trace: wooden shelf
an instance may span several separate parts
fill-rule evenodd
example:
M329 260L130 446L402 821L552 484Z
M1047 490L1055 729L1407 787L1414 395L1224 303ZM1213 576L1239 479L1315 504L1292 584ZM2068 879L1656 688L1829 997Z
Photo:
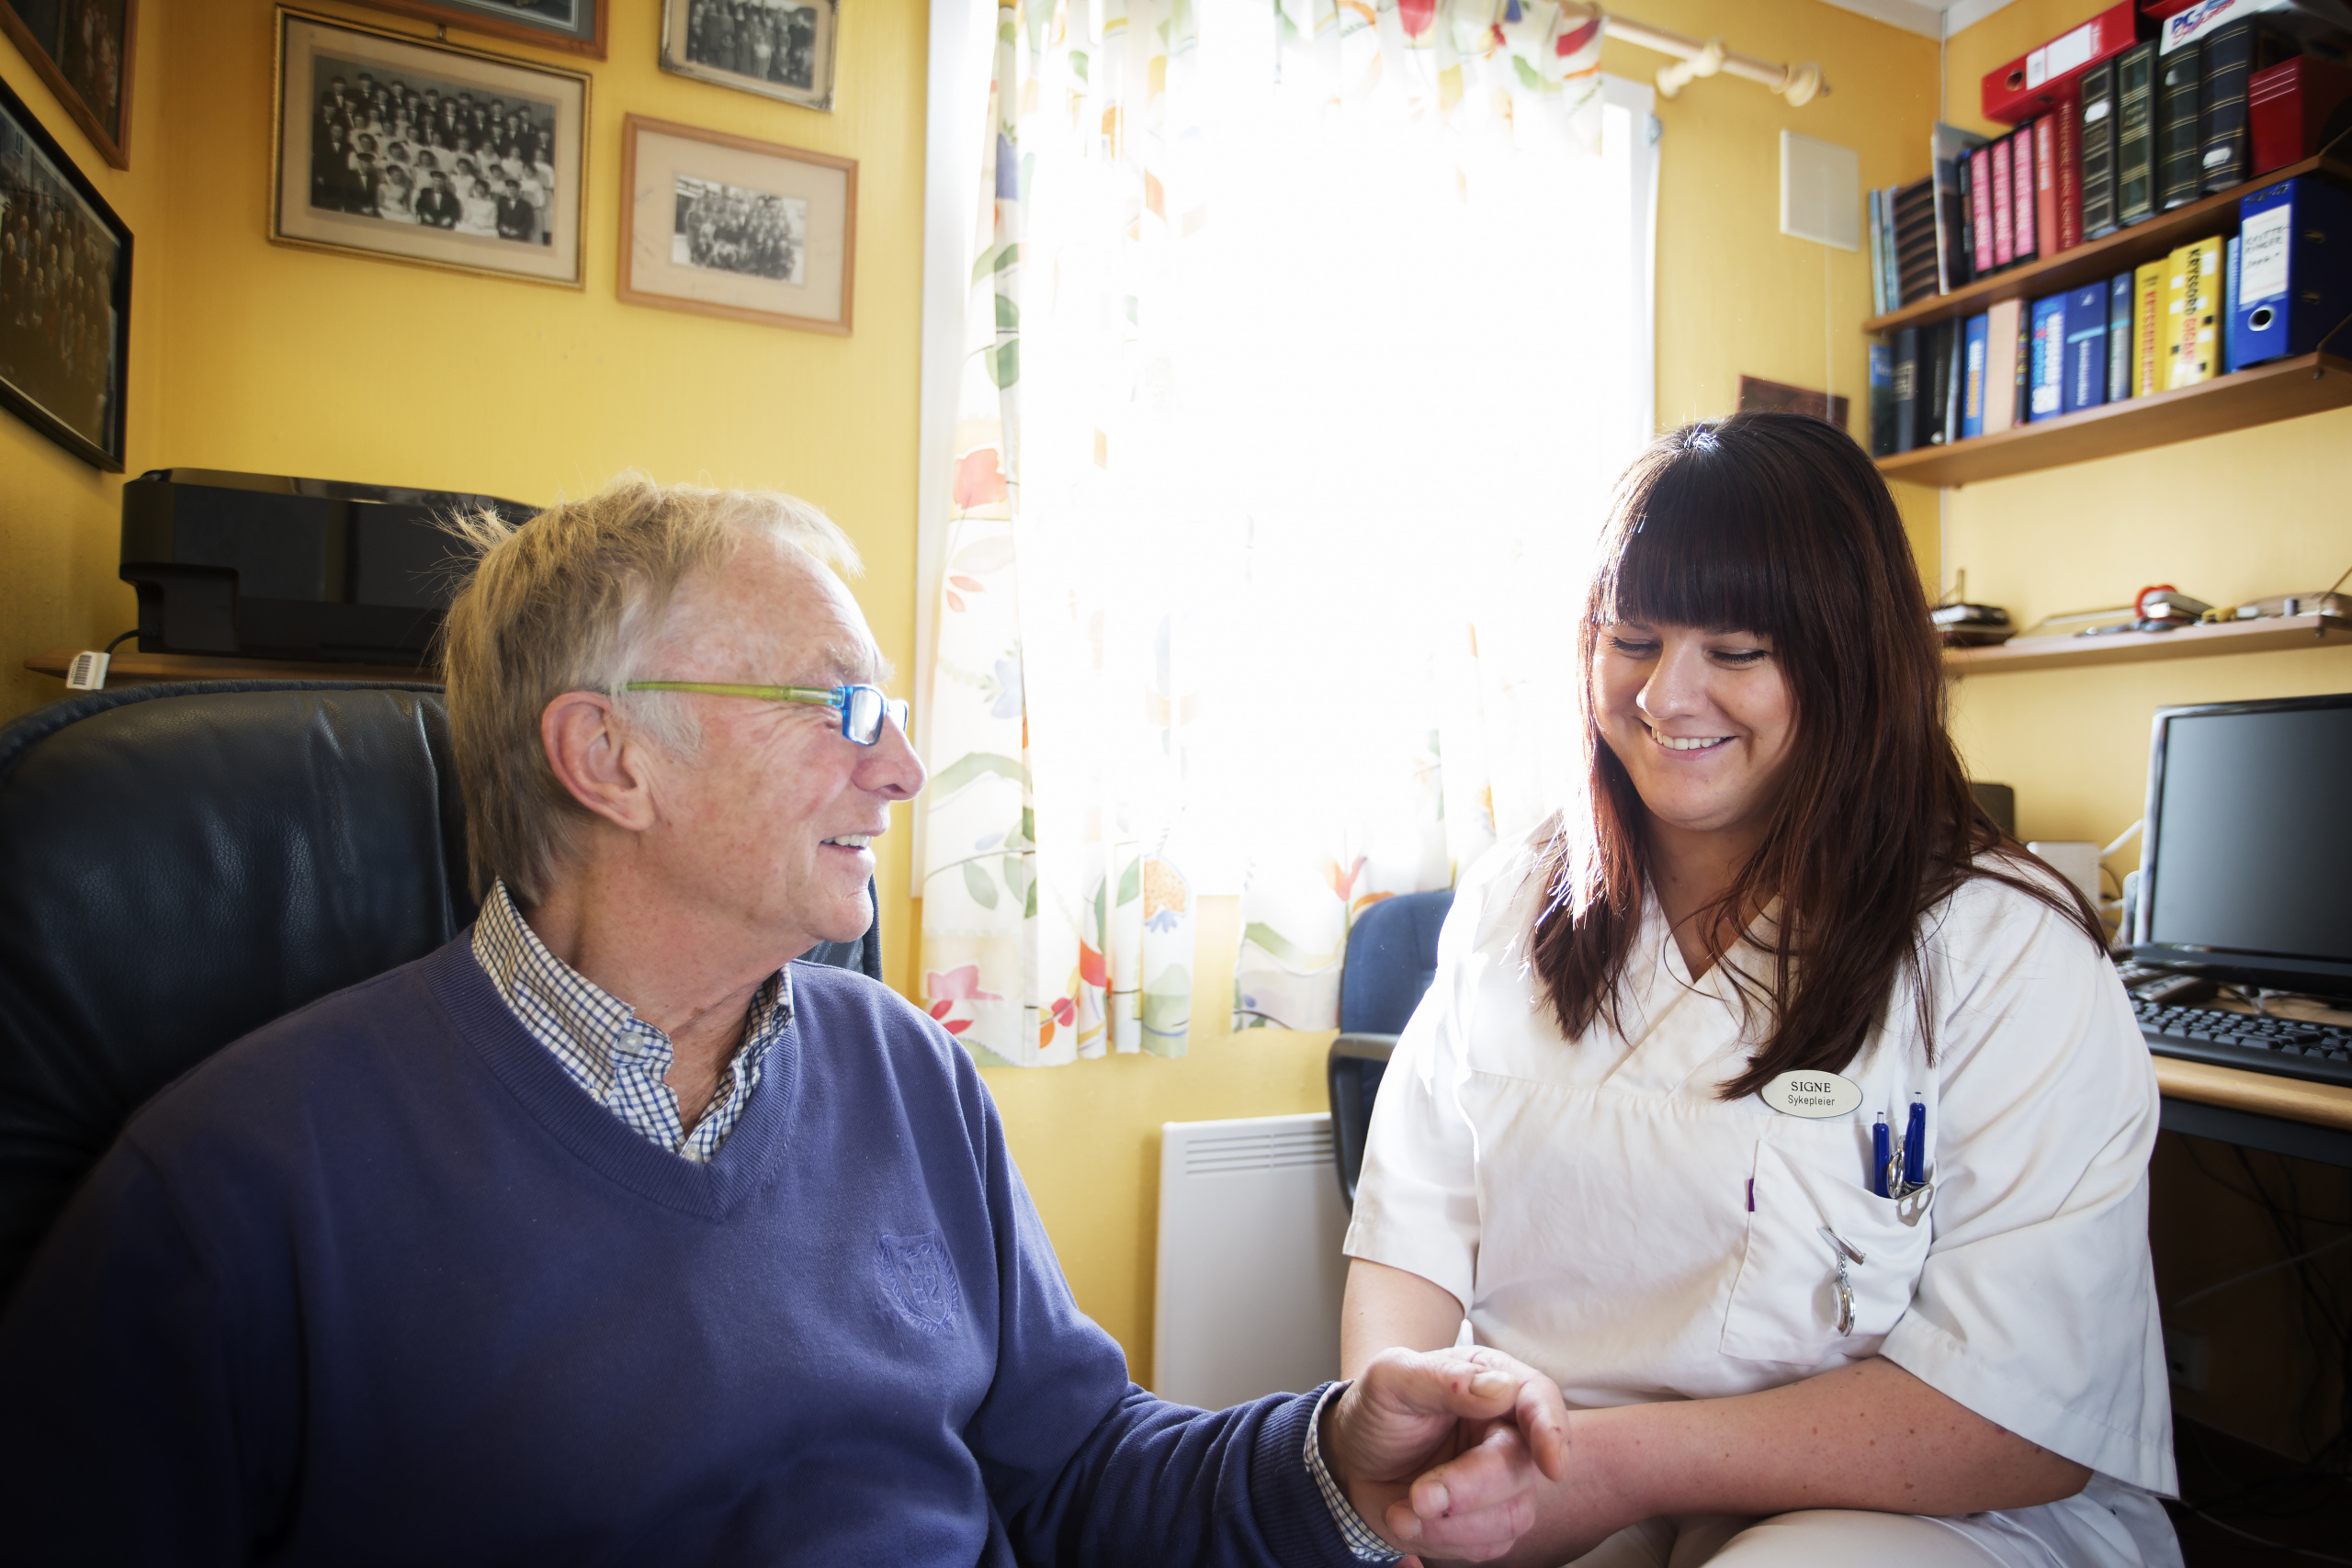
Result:
M1942 656L1949 674L1984 674L2311 648L2352 646L2352 623L2339 617L2307 615L2188 626L2165 633L2121 633L2098 637L2051 637L2016 639L1990 647L1946 649Z
M2352 361L2324 353L2275 361L2196 385L2114 402L1948 445L1928 446L1876 461L1885 478L1932 486L1954 486L2109 457L2352 405Z
M108 665L107 683L170 681L238 680L309 680L375 684L390 682L440 682L437 670L333 662L310 662L225 657L177 655L128 651L115 655ZM62 679L79 649L56 649L26 659L24 669Z
M2254 181L2186 205L2048 258L1994 275L1948 294L1935 295L1864 323L1865 333L1885 333L1976 314L2003 300L2041 299L2094 282L2105 282L2117 274L2166 255L2177 246L2215 233L2236 232L2240 197L2297 175L2314 173L2352 185L2352 165L2333 158L2314 157L2271 171Z

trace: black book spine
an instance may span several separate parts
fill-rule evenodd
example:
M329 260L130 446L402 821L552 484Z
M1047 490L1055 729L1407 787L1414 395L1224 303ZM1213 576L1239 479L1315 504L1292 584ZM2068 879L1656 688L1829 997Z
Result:
M2249 168L2247 93L2255 50L2256 25L2251 18L2227 24L2204 40L2206 54L2203 88L2201 146L2201 191L2212 195L2246 181Z
M2166 211L2195 200L2202 194L2200 161L2203 150L2201 104L2205 53L2201 39L2160 57L2157 85L2156 140L2157 206Z
M1970 152L1962 151L1956 162L1957 222L1957 255L1952 259L1955 288L1973 281L1974 239L1972 203L1973 186Z
M1894 391L1894 344L1873 343L1869 349L1870 384L1870 428L1871 455L1875 459L1891 456L1896 452Z
M2018 317L2018 341L2014 357L2015 367L2011 389L2012 427L2022 427L2029 423L2031 380L2031 360L2032 331L2030 305L2020 310Z
M2117 148L2116 182L2117 222L2128 226L2152 218L2155 212L2154 172L2154 43L2141 43L2120 57L2117 62Z
M1964 405L1966 321L1957 318L1944 324L1946 334L1946 383L1943 393L1945 410L1942 434L1944 444L1956 443L1962 436Z
M2083 239L2099 238L2117 230L2115 175L2116 113L2114 64L2112 61L2100 63L2086 73L2081 87L2080 147L2080 182Z
M1899 190L1895 197L1895 234L1900 304L1906 305L1935 295L1939 290L1936 198L1931 177Z
M1919 368L1928 383L1922 390L1923 418L1919 419L1925 445L1945 445L1949 422L1952 334L1953 321L1943 321L1928 328L1922 348Z
M1917 446L1917 395L1919 378L1919 331L1915 327L1905 327L1896 333L1894 375L1894 449L1897 453L1907 452Z

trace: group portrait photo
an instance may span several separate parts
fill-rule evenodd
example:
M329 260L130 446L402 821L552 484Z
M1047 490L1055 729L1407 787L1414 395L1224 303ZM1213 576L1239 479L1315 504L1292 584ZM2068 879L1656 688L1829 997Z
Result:
M838 0L665 0L662 57L662 68L728 86L825 110L831 107Z
M574 287L582 283L580 244L590 79L579 72L282 10L273 240Z
M129 232L16 97L0 86L0 402L87 461L120 470L122 382L130 253Z
M675 180L676 206L671 260L676 264L799 284L804 281L803 256L809 211L807 201L681 175Z
M815 6L781 0L687 0L687 57L695 63L807 92L814 84L818 18Z
M536 245L551 245L557 111L554 104L479 92L461 85L321 54L311 110L310 206L316 210L432 227L484 239Z

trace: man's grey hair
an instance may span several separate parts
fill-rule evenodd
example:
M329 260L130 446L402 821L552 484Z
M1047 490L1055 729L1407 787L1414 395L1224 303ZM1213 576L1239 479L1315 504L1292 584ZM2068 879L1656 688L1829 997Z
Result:
M813 505L783 493L661 485L631 470L584 500L559 501L519 527L486 510L453 519L448 527L471 558L440 637L457 773L464 800L471 883L479 897L499 878L526 909L538 903L576 854L587 813L553 773L541 739L540 716L556 696L577 690L607 694L629 726L673 754L689 755L700 743L689 706L661 694L627 693L628 681L663 678L644 665L659 649L679 587L694 573L725 568L748 536L770 536L848 576L860 570L855 549L842 531Z

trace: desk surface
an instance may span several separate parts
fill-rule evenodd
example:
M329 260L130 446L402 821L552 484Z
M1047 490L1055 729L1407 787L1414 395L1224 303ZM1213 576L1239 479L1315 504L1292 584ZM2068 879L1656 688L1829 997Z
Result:
M438 671L389 666L150 653L133 650L117 653L108 663L107 682L253 679L338 681L374 684L389 681L439 682ZM25 669L36 672L62 678L78 649L59 648L24 660Z
M2352 1132L2352 1087L2319 1083L2158 1055L2154 1059L2162 1093L2167 1097Z

